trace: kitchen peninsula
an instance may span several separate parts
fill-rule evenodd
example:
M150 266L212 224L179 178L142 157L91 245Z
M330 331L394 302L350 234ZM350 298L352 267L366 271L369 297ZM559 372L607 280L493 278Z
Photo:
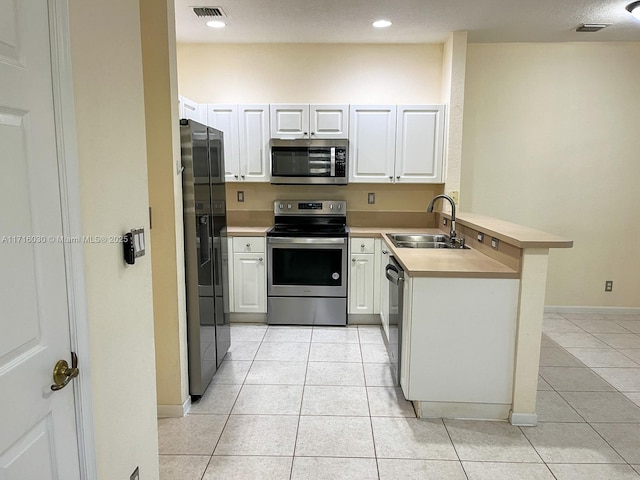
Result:
M382 228L351 228L351 238L377 236L405 270L406 276L402 338L401 387L406 398L413 401L418 416L490 419L507 419L515 425L534 425L538 422L535 410L539 357L549 248L570 248L574 242L547 233L488 217L469 213L459 213L456 219L459 237L463 237L471 249L408 249L395 247L386 234L392 231ZM435 223L447 232L450 215L438 213Z
M373 271L373 314L380 313L380 294L386 287L386 281L380 272L386 261L378 252L385 251L394 256L405 272L404 306L400 382L406 399L413 401L418 416L509 420L514 425L534 425L538 422L535 408L541 335L549 248L572 248L573 241L501 220L470 213L459 213L456 219L458 236L464 238L469 249L416 249L395 247L386 234L393 233L448 233L449 214L436 213L436 224L442 228L350 227L351 255L358 255L360 246L376 243L367 253L376 258ZM229 236L263 236L265 228L229 227ZM359 317L377 319L377 315L356 315L349 316L349 323L356 323ZM358 277L350 272L350 283Z

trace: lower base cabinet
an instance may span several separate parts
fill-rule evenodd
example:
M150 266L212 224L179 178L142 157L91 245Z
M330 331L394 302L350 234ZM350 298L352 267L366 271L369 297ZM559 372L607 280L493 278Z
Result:
M402 341L401 385L405 398L418 403L421 417L506 418L512 403L512 396L519 279L406 277L405 281Z
M230 239L232 255L232 260L229 265L230 301L231 313L267 313L267 284L265 244L264 238L256 237L234 237Z

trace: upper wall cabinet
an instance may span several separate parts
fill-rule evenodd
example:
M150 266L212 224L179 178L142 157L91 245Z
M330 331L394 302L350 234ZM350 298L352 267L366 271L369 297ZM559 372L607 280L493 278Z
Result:
M225 171L225 177L227 181L238 181L240 177L239 136L238 105L229 104L209 104L207 107L207 124L212 127L223 131Z
M350 124L351 128L350 143L350 181L366 183L442 183L445 105L352 105L350 111Z
M317 139L323 139L348 138L348 105L333 105L283 104L272 104L270 108L271 130L271 137L285 139L302 139L306 138Z
M200 123L205 124L207 123L207 118L206 105L202 105L192 101L184 96L179 96L179 119L187 119L194 120Z
M224 133L225 175L227 181L243 181L266 182L270 181L269 142L269 104L236 105L222 104L208 104L207 109L207 122L209 126L220 130Z
M396 105L350 105L350 129L349 146L350 182L375 183L392 182L394 173L395 139L396 133Z
M395 181L409 183L443 183L444 109L444 105L397 105L395 168Z

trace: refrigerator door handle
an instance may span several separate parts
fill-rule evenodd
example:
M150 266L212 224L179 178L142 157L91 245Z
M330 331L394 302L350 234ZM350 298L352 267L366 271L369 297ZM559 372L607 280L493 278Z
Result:
M211 260L210 242L209 229L208 219L206 215L199 216L198 225L198 234L200 241L200 265L204 265Z

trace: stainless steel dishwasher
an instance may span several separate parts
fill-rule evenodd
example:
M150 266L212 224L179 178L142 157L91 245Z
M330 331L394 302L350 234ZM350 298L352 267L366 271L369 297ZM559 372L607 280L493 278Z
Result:
M402 268L393 256L389 256L389 263L386 267L385 272L386 277L389 283L389 311L387 313L389 321L389 336L388 341L385 337L385 342L391 365L392 373L394 377L395 384L400 386L401 358L402 334L403 298L404 272Z

